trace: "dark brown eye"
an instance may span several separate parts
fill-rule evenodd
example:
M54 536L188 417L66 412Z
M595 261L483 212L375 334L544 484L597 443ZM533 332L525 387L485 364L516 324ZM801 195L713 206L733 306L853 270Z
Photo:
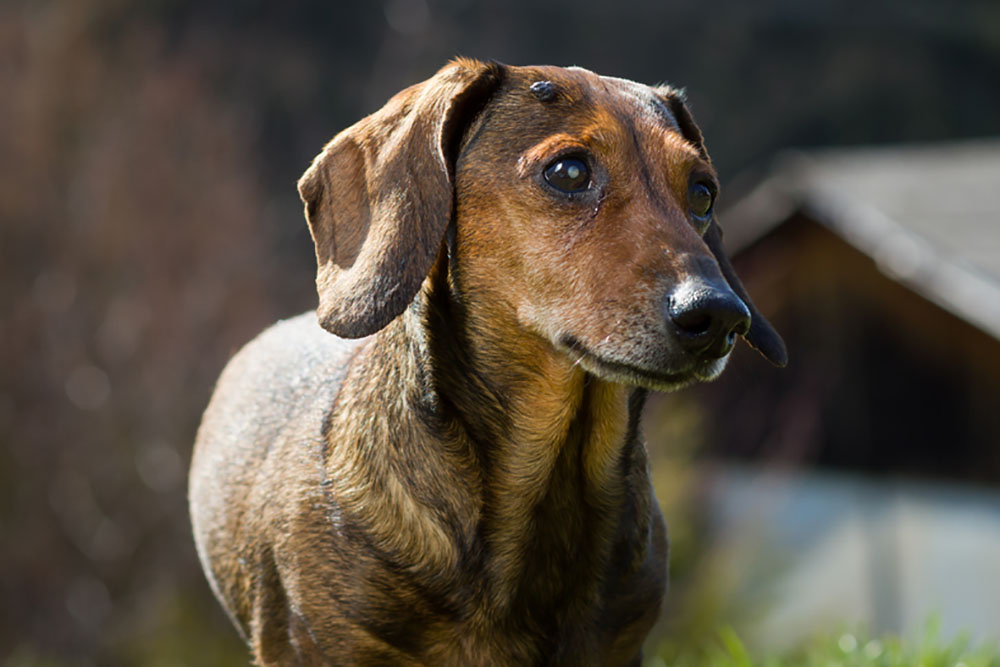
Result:
M590 183L590 175L588 167L582 160L574 158L562 158L557 160L545 169L544 177L547 182L558 190L568 193L576 193L587 189Z
M715 196L713 191L709 186L704 183L693 183L689 189L689 206L692 216L697 219L703 221L711 216Z

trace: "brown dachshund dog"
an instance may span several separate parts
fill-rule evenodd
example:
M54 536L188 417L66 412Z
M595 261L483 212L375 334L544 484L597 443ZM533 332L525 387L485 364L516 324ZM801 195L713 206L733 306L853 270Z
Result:
M645 635L656 618L666 582L667 532L649 481L647 457L638 427L647 389L667 391L718 376L739 335L775 364L785 364L784 342L754 307L724 255L712 205L719 187L699 131L677 91L600 76L578 68L516 67L458 59L332 139L298 183L318 259L319 312L279 323L246 346L224 370L198 434L190 481L191 512L198 552L213 589L261 665L637 665Z

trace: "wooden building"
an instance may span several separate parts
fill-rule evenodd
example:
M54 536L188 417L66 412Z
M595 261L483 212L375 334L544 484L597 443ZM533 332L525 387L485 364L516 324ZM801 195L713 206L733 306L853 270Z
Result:
M772 369L743 345L720 380L697 390L713 416L707 435L707 453L725 458L844 469L875 474L898 474L1000 484L1000 140L948 144L793 153L779 157L765 176L720 214L730 252L758 306L770 317L787 341L791 361L785 370Z

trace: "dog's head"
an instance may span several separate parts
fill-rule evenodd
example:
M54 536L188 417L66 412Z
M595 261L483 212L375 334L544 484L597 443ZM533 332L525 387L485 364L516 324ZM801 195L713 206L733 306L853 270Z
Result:
M679 93L669 87L650 87L573 68L513 67L458 60L427 81L400 92L379 111L336 135L298 183L318 255L319 322L328 330L343 337L361 337L381 329L409 305L440 254L448 227L453 288L462 298L486 306L493 316L527 335L540 337L600 377L660 389L717 376L740 335L777 366L787 361L783 340L754 306L723 252L713 204L720 188L700 133Z

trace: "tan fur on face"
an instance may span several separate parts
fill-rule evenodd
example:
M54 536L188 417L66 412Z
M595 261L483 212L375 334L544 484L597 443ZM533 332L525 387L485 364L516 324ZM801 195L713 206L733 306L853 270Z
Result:
M506 84L511 91L486 112L504 121L483 124L464 148L457 175L459 245L471 259L460 266L457 280L462 290L478 295L494 309L558 347L569 337L590 354L578 357L587 370L620 382L625 375L656 388L692 380L716 369L716 364L698 367L675 345L663 312L665 295L687 275L696 274L722 280L712 253L692 225L687 212L686 194L693 172L715 180L713 168L678 131L676 122L648 88L643 99L637 86L585 72L541 68L527 70ZM590 155L601 195L576 204L562 201L540 182L539 175L558 155ZM532 79L550 80L562 94L558 101L545 104L530 99L526 91ZM620 368L618 372L592 359L591 354ZM476 220L475 225L462 225L461 220Z

